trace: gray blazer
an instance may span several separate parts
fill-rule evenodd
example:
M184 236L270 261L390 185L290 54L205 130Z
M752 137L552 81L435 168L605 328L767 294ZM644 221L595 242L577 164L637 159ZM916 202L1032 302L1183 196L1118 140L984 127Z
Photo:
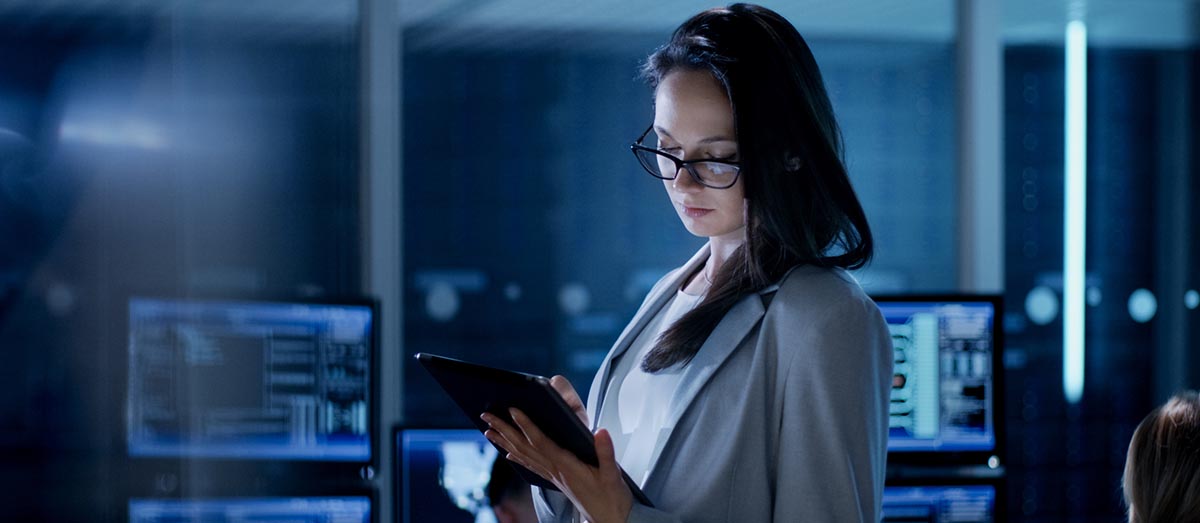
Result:
M693 360L685 367L678 395L667 399L669 416L677 424L651 467L643 489L656 508L634 504L628 522L878 522L884 480L889 404L893 367L891 336L877 307L845 271L802 266L794 269L778 283L738 302L722 319ZM604 360L591 386L587 406L594 428L612 371L638 334L709 255L707 244L685 265L669 273L656 284ZM562 523L579 519L568 499L558 492L535 489L535 503L540 523ZM765 309L762 295L775 294Z

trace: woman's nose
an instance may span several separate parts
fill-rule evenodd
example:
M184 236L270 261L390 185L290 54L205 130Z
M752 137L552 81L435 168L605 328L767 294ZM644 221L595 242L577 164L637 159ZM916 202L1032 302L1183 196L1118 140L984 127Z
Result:
M676 190L689 192L693 192L702 189L704 186L700 184L686 167L682 166L677 169L675 178L672 181L672 187Z

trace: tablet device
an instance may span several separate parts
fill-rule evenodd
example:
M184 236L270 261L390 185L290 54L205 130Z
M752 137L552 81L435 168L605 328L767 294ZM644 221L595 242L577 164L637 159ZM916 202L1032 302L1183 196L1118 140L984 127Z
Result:
M513 425L508 409L516 407L526 414L546 436L585 463L599 466L592 433L570 408L546 377L489 367L425 353L417 353L416 358L470 419L473 425L483 433L490 427L479 416L486 411ZM511 462L516 471L530 484L557 491L557 487L537 474ZM652 503L622 469L624 480L639 503L653 507ZM506 453L501 447L495 446L502 453Z

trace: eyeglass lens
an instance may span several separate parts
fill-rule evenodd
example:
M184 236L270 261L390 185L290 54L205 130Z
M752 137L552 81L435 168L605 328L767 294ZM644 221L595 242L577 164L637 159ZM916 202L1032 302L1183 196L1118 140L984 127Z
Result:
M695 174L703 184L718 187L728 186L735 180L738 170L734 165L716 162L695 162L687 165ZM657 177L667 179L674 179L678 173L678 165L675 160L661 153L638 149L637 155L640 162L651 174Z

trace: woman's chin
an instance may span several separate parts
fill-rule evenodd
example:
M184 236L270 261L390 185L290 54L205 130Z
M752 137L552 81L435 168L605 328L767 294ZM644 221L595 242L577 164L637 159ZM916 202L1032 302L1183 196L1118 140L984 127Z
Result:
M702 226L688 219L681 220L685 228L689 233L697 237L706 238L710 237L712 235L708 228Z
M692 225L685 224L685 228L694 236L711 240L715 237L722 235L711 228L703 227L699 227Z

